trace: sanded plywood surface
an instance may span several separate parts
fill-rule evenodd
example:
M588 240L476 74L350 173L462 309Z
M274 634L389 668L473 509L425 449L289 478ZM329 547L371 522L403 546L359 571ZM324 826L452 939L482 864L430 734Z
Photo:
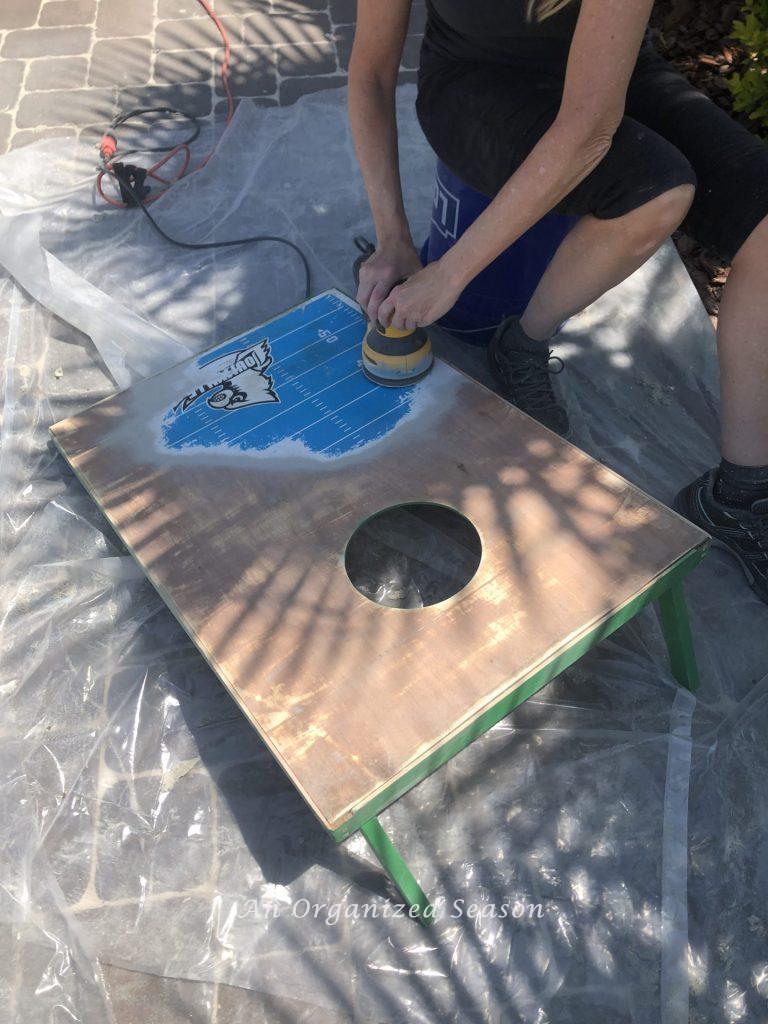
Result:
M336 829L392 781L545 663L639 593L689 550L706 543L706 534L441 361L422 383L402 390L370 385L358 367L365 323L355 303L332 291L246 334L103 401L51 429L57 445L325 826ZM462 592L434 607L406 611L381 607L356 592L343 568L347 540L360 522L382 508L407 501L443 502L468 516L480 533L484 551L477 574Z

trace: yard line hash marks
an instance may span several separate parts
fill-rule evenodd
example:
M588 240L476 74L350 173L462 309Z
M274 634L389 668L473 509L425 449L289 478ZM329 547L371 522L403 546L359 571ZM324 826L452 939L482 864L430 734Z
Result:
M273 360L264 370L279 404L257 401L239 408L215 409L202 400L179 414L169 411L162 424L165 441L171 448L207 447L267 451L285 441L299 441L308 454L337 458L361 448L391 432L412 407L412 388L401 389L396 395L372 384L362 373L359 353L366 320L356 308L329 292L311 302L246 333L207 353L195 365L197 372L262 340L269 345ZM326 307L320 315L313 315L324 303Z

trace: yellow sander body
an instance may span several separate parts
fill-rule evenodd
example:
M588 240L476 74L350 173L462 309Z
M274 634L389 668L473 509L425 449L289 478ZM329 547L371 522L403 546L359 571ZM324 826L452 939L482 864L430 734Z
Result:
M384 386L395 387L412 384L426 376L433 364L432 346L427 331L420 327L412 331L405 331L394 328L385 328L377 322L372 322L364 337L362 348L362 364L365 375L373 382Z

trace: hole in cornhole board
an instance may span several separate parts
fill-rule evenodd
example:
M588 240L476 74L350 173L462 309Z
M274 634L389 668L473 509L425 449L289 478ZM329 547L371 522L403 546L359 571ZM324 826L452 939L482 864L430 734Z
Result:
M433 503L415 502L384 508L367 519L352 533L345 552L345 569L350 580L357 590L371 601L390 608L413 609L434 605L455 595L467 585L476 573L482 557L482 545L479 533L469 519L451 507Z

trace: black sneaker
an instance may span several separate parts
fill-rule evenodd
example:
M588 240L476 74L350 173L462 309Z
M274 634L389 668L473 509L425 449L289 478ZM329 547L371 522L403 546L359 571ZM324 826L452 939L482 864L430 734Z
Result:
M553 390L550 376L562 372L563 360L553 355L542 341L540 349L522 347L515 326L519 317L513 316L507 318L500 323L489 345L488 354L490 369L505 398L517 407L550 429L564 437L569 436L570 426L566 410L558 401Z
M717 471L713 469L681 490L674 499L673 506L678 512L712 536L713 545L727 551L737 559L756 595L768 604L768 498L755 501L749 510L722 505L714 498L713 489Z

